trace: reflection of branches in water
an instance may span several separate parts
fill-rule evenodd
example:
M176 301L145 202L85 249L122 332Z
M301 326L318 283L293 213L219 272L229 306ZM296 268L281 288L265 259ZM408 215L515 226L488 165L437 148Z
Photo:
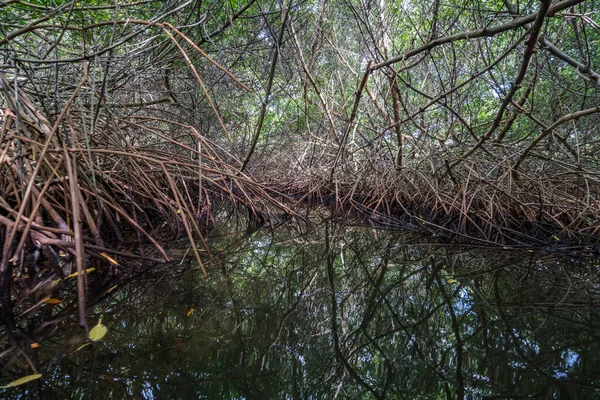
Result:
M229 248L230 238L217 239L212 246L227 249L216 256L209 282L202 281L196 268L184 270L173 265L152 270L121 290L97 297L110 333L105 342L74 352L80 344L67 344L74 335L67 330L74 321L72 314L31 312L18 319L20 326L43 345L36 351L19 345L45 374L40 393L58 387L68 394L75 390L88 394L111 393L117 397L138 392L158 397L175 391L180 398L214 397L279 398L285 397L346 398L367 395L374 398L511 398L522 396L588 398L598 385L598 296L598 270L593 266L535 254L488 252L412 243L419 238L395 232L378 232L375 238L369 230L344 227L330 223L326 227L304 236L281 230L236 241L238 246ZM4 376L16 375L15 361L2 369ZM106 292L107 286L98 285L98 294ZM3 362L14 354L4 351ZM3 341L6 350L11 348L6 336ZM39 335L39 326L44 326L44 337ZM55 375L46 374L51 365Z
M597 277L581 266L571 265L563 260L531 263L532 257L524 263L514 255L495 256L495 265L486 265L485 260L476 254L457 254L443 249L431 257L440 260L437 265L452 265L457 281L441 278L449 272L434 266L429 270L423 268L422 248L414 248L402 255L398 241L391 241L375 254L366 246L360 249L361 240L345 240L358 246L344 248L346 268L354 273L355 288L341 300L339 309L332 304L332 319L340 319L344 333L344 324L352 326L345 345L354 350L344 355L343 365L362 386L368 376L370 386L388 387L387 377L401 377L392 384L402 393L411 386L417 396L424 389L422 377L437 377L438 382L426 382L440 395L446 391L454 393L454 397L462 398L461 392L486 389L492 394L499 388L514 390L514 394L528 393L528 385L545 377L547 385L558 387L577 380L540 373L520 379L514 366L498 361L514 359L496 350L505 339L503 329L498 328L500 320L498 309L513 309L515 304L496 304L493 293L481 291L483 285L499 285L524 307L509 321L511 331L534 332L536 342L560 340L563 344L553 360L540 359L536 362L563 369L574 360L565 360L564 351L586 352L577 346L592 350L594 346L589 339L572 341L568 332L583 325L590 329L590 312L597 313L577 298L585 298L588 306L592 293L584 288L597 281ZM381 269L389 267L388 259L398 262L398 255L411 266L403 268L396 263L385 276L385 284L381 284ZM503 271L503 277L478 272L482 267ZM554 328L566 320L571 323L557 335L553 334ZM536 312L542 304L553 309L553 314ZM545 325L539 325L533 316L546 318ZM389 346L389 340L401 342L401 346ZM511 345L502 350L515 353L515 346ZM577 315L564 308L578 307ZM573 286L584 289L575 295ZM344 313L359 317L356 322ZM484 376L489 371L495 372L496 376ZM444 387L444 382L450 382L451 390ZM354 373L358 371L363 373L358 380ZM360 261L352 266L352 256ZM329 262L330 277L335 275ZM497 356L486 357L490 350ZM372 367L378 372L375 381ZM506 364L497 369L495 364ZM332 338L335 346L336 331ZM393 256L387 255L393 248ZM466 371L478 371L475 375ZM459 278L468 274L468 279Z
M377 398L384 398L384 394L380 394L367 382L362 378L352 366L341 350L337 322L337 311L338 307L335 286L334 265L335 257L330 246L329 225L326 225L326 242L325 253L327 256L327 276L330 288L331 304L331 329L333 337L336 358L341 362L345 369L360 386L366 389Z
M363 232L341 229L325 241L312 239L310 255L303 246L297 246L294 255L288 255L283 265L289 270L284 279L286 291L298 294L286 303L280 299L286 295L278 292L277 304L283 306L275 340L268 348L280 356L275 345L293 330L296 347L311 347L314 356L321 356L307 361L311 354L301 353L304 361L301 373L295 372L291 376L326 376L326 380L306 380L307 393L339 394L341 389L348 392L367 390L376 398L391 393L402 393L409 387L415 395L425 392L459 394L460 377L464 376L464 393L486 390L491 393L513 381L521 382L514 392L527 393L527 384L541 376L519 380L516 369L508 363L501 367L496 366L513 347L498 346L505 340L492 290L495 281L509 293L534 307L542 291L554 290L555 296L545 295L544 302L553 304L560 310L567 297L574 298L565 282L565 272L569 266L547 259L533 264L518 254L487 254L484 259L481 254L442 248L435 251L424 246L403 246L404 237L397 234L387 234L384 241L374 240ZM326 272L312 268L305 281L294 286L294 275L311 263L323 265L324 261L320 254L326 254ZM517 317L508 319L517 329L539 333L545 329L526 319L522 320ZM585 269L580 267L576 270L580 276L570 273L571 286L578 286L595 281L591 275L581 275ZM564 331L564 351L583 345L591 345L590 341L572 342ZM306 290L316 278L316 286L329 287L324 296L322 290ZM296 349L291 352L291 368L299 368ZM501 283L489 271L507 271ZM270 244L276 257L281 257L282 246ZM558 266L563 276L550 274ZM550 317L559 321L565 319L556 313ZM269 256L259 251L260 260L267 260ZM531 309L524 310L525 316L537 312ZM296 334L303 326L307 335ZM315 340L324 336L330 339L325 342ZM538 340L556 340L542 335ZM302 260L303 266L294 265L294 261ZM463 366L458 365L458 357L463 357ZM328 325L332 328L328 331L322 329Z

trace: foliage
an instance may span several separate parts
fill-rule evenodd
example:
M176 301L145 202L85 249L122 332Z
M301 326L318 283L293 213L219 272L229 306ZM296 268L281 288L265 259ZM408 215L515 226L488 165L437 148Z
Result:
M76 308L80 326L87 327L87 305L100 301L90 295L89 282L122 271L135 270L137 260L166 261L169 238L185 235L200 269L214 257L205 237L213 226L219 205L227 199L248 212L248 232L313 212L315 204L332 208L340 217L352 210L387 228L406 228L439 236L504 247L566 248L572 256L599 254L600 184L598 178L600 61L597 44L600 38L596 1L403 1L384 0L226 1L8 1L0 3L0 91L2 95L0 122L0 310L7 332L15 332L12 350L30 339L22 332L26 319L14 310L30 313ZM388 268L377 288L394 295L383 309L377 290L362 290L342 252L320 255L329 275L316 275L337 298L329 304L327 294L319 293L320 308L300 310L333 323L332 327L298 328L305 335L324 335L314 342L297 344L323 350L323 356L343 362L333 370L319 370L329 377L322 388L312 374L304 384L329 396L334 384L352 378L368 396L379 397L398 387L420 384L409 373L441 378L428 389L433 397L464 392L470 385L490 389L476 379L466 378L453 389L442 384L455 372L450 361L478 364L471 355L489 344L465 342L483 316L462 307L475 309L476 296L457 277L418 274L406 278L404 269ZM229 297L248 290L247 279L291 300L297 296L272 282L281 258L293 266L297 255L283 250L275 255L266 251L258 264L249 253L247 276L234 274L225 279ZM284 366L264 348L262 353L226 353L219 366L225 372L233 357L247 357L247 369L259 374L266 363L304 377L300 358L283 345L293 363ZM517 352L513 362L541 373L533 359L540 354L519 339L535 340L534 330L497 333ZM237 334L227 340L243 348L244 318L238 309L237 321L225 320L221 328ZM432 299L418 285L437 288L430 309L409 308L406 316L398 313L411 298ZM411 331L447 345L441 352L423 353ZM476 370L503 382L518 377L481 361ZM422 318L437 311L438 324L421 333ZM406 360L387 359L385 353L403 347L409 356ZM167 319L171 327L182 325L180 317L195 321L198 311ZM345 306L361 311L362 321L342 318ZM509 310L484 329L491 330L511 319ZM512 291L486 283L497 299ZM118 249L131 236L139 251ZM144 254L144 240L152 243L158 256ZM472 330L457 331L457 321L472 323ZM378 331L388 332L389 343L377 343ZM550 359L559 357L554 348L539 352ZM374 280L362 262L362 279ZM436 272L439 268L424 261L421 267ZM389 276L408 284L399 290ZM531 383L534 379L525 372L518 378ZM235 389L248 398L248 386ZM283 299L267 304L277 310ZM37 372L33 361L26 359L30 370ZM270 333L271 345L282 343ZM327 329L342 335L327 337ZM540 375L557 378L551 370ZM11 379L24 375L11 370ZM253 323L269 324L266 317Z

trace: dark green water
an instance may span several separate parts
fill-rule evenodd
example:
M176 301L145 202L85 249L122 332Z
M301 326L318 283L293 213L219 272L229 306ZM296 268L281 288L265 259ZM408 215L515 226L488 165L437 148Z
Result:
M198 267L189 262L157 266L98 299L89 316L91 326L101 317L109 330L105 339L76 351L82 342L72 305L45 306L52 311L39 312L20 324L41 343L39 349L26 351L44 377L27 385L2 391L2 398L163 399L526 399L600 399L600 285L598 262L574 262L545 254L503 252L422 243L424 239L402 233L326 224L305 235L286 227L245 238L235 235L212 240L212 246L221 252L217 260L206 264L211 271L205 282ZM29 373L17 350L2 355L4 383ZM97 283L98 293L105 293L112 283ZM2 347L9 346L5 335Z

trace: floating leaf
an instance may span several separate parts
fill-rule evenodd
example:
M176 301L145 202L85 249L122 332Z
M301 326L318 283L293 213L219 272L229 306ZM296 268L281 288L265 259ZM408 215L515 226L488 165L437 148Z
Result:
M77 276L78 274L78 272L74 272L76 273L73 273L65 277L65 279L66 279ZM95 268L90 268L85 271L87 273L89 273L95 271Z
M119 265L117 261L105 253L100 253L101 256L108 260L111 264L115 265Z
M195 310L194 308L189 308L191 309L187 312L186 316L189 317L193 314Z
M62 300L54 298L48 298L43 301L47 304L58 304L62 303Z
M106 326L101 323L103 319L100 319L98 323L95 327L90 330L89 335L89 339L93 341L98 341L102 339L106 334L108 330Z
M29 382L38 379L42 377L42 374L33 374L18 379L14 381L9 383L9 384L4 386L0 386L0 388L8 388L18 386Z
M448 278L447 283L451 284L459 282L455 279L449 279Z

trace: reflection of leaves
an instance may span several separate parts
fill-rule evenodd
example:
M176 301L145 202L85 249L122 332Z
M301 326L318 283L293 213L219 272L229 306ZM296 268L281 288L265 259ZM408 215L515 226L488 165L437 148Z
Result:
M41 378L42 374L33 374L18 379L14 381L9 383L9 384L4 386L0 386L0 388L8 388L18 386L29 382L37 379Z
M102 339L106 334L108 330L106 326L101 323L102 319L100 319L98 323L95 327L90 330L89 335L89 339L93 341L98 341Z

